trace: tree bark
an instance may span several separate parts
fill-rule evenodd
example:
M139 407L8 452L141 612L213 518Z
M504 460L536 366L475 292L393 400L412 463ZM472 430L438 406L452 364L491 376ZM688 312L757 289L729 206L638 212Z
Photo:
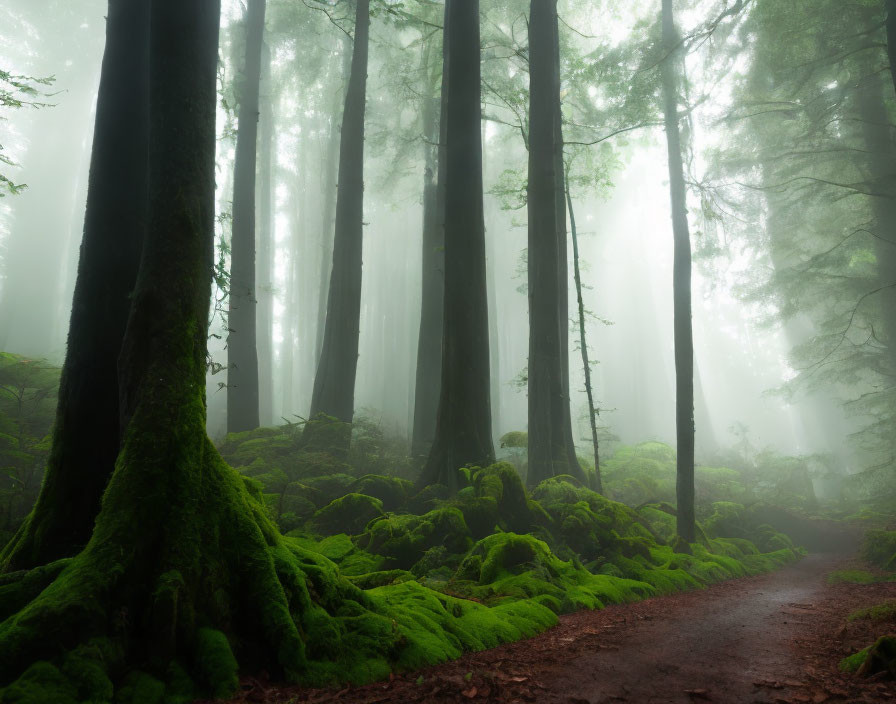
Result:
M119 402L117 366L130 308L130 296L136 279L146 224L148 113L148 3L111 0L108 8L106 49L101 72L82 246L72 308L66 358L63 366L52 446L42 489L35 507L11 543L0 554L0 570L31 568L75 553L87 543L120 447Z
M440 393L444 295L445 150L446 137L447 75L442 76L440 98L434 94L439 75L437 70L432 68L428 49L425 54L424 67L428 77L423 109L424 145L423 227L422 234L422 282L421 315L418 343L412 443L413 457L426 458L433 443ZM442 67L447 66L447 27L443 33Z
M227 432L239 432L256 428L259 424L259 378L256 339L257 326L255 209L260 76L266 0L249 0L246 13L246 56L239 94L240 106L235 163L228 326L230 331L227 342L228 356L227 416Z
M368 54L369 0L357 0L351 72L345 103L341 134L332 271L330 279L324 337L313 388L310 419L324 414L344 423L352 423L354 409L354 391L358 355L362 275L364 131ZM342 441L347 449L351 436L346 433Z
M557 103L553 19L556 8L556 0L532 0L529 19L530 67L530 109L528 187L528 285L530 335L529 339L528 426L529 458L528 483L533 486L550 477L567 473L568 458L564 426L564 404L562 350L559 315L562 308L560 300L560 272L559 219L557 211Z
M566 454L566 472L588 485L588 479L578 460L572 426L569 372L569 296L568 285L569 277L567 235L566 191L564 161L563 121L562 112L560 62L559 18L555 1L553 8L552 26L553 52L552 60L553 70L552 101L554 105L554 171L556 180L555 193L555 204L557 224L558 256L558 333L560 342L561 392L562 413L555 421L562 436Z
M258 215L258 258L256 272L258 283L258 321L257 339L259 390L259 424L270 426L273 422L273 259L275 242L274 217L275 122L270 48L263 43L262 54L262 69L260 105L260 147L258 168L260 179L258 193L260 209Z
M340 123L337 116L340 106L344 106L346 95L346 88L351 76L351 68L353 55L351 42L347 36L341 32L338 45L342 53L342 65L339 89L335 94L330 120L326 161L323 172L323 198L318 299L318 306L315 335L314 359L320 359L326 323L328 293L333 254L333 233L336 203L340 139Z
M579 327L579 341L584 374L585 387L589 411L589 420L592 438L595 475L592 488L599 493L603 493L602 479L600 467L599 446L597 427L597 411L594 400L586 332L586 318L583 297L578 244L578 236L573 205L567 177L565 181L565 192L569 215L571 236L573 247L574 276L577 300L577 308Z
M678 109L680 72L682 64L680 40L674 20L672 0L662 0L662 42L664 58L661 64L661 75L665 130L667 139L674 246L673 282L674 332L676 380L677 480L677 533L686 542L695 542L694 492L694 446L695 438L693 377L694 373L691 301L691 249L686 200L686 191Z
M892 139L890 123L884 96L884 85L877 73L863 78L857 93L858 109L865 146L869 155L866 168L874 184L873 190L882 194L869 198L876 226L874 243L877 262L877 275L883 322L882 334L878 339L886 345L890 375L896 375L896 214L896 200L891 196L893 180L893 165L896 161L896 151Z
M480 88L480 40L478 0L446 0L445 24L449 29L447 36L447 77L445 206L445 276L442 369L440 396L435 436L429 457L420 478L420 485L440 483L455 491L461 487L459 467L494 462L494 452L491 429L489 341L483 196Z

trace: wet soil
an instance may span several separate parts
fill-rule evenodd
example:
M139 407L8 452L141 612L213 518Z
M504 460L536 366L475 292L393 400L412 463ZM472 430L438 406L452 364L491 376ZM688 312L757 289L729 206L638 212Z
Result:
M559 625L532 639L469 655L455 661L367 686L337 690L313 690L280 686L255 678L245 679L234 703L288 704L335 702L370 704L425 702L525 702L579 704L630 702L635 704L698 702L783 704L841 702L896 702L896 683L864 679L838 672L839 661L887 632L896 633L896 623L846 622L849 612L896 597L896 583L827 585L825 576L833 570L851 566L846 558L817 553L772 574L726 582L703 590L562 616Z

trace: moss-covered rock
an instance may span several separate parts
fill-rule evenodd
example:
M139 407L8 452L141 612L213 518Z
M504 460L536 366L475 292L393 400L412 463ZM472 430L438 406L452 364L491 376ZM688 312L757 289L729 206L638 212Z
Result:
M429 512L421 516L389 514L380 518L369 525L365 533L357 539L358 545L368 551L385 557L387 566L391 568L411 569L413 565L422 559L427 551L438 546L443 546L448 554L465 554L471 545L470 533L462 514L457 508L443 507Z
M355 493L350 493L332 501L313 515L310 524L313 530L323 535L334 535L339 533L360 534L371 521L384 515L382 501L373 497Z
M411 493L413 486L412 482L400 478L369 474L362 477L348 487L353 492L372 496L381 500L386 511L394 511L405 504Z
M840 670L846 672L853 672L861 676L871 676L880 673L884 673L891 678L896 678L896 636L882 636L875 643L848 657L840 662Z

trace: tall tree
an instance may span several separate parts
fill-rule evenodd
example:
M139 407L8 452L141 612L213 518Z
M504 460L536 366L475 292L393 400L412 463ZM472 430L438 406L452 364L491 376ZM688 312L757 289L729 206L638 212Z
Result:
M351 423L354 413L354 392L358 355L362 272L364 165L364 131L368 58L369 14L369 0L356 0L356 10L351 71L344 107L340 146L334 244L324 336L313 388L310 417L314 418L322 414L334 417L340 422ZM345 437L343 441L347 447L350 438Z
M445 75L447 76L445 201L445 249L444 318L441 387L435 435L428 459L420 478L421 485L440 483L456 491L461 485L459 467L493 462L494 452L491 429L489 340L483 198L480 90L481 86L479 0L446 0L444 25L448 26Z
M682 45L675 23L672 0L663 0L661 18L663 59L660 67L665 131L667 140L674 246L673 279L674 334L676 381L677 475L677 531L679 536L688 542L695 541L694 490L695 437L694 418L694 363L691 303L691 250L679 116L679 89L682 69Z
M333 91L332 106L329 110L329 126L324 168L321 173L323 196L323 206L321 210L321 238L317 317L316 322L314 358L319 361L322 350L326 321L329 285L333 254L333 233L336 204L341 124L338 113L341 107L344 107L347 87L350 80L353 55L351 39L344 33L339 31L337 50L342 54L341 74L337 90Z
M107 42L101 70L82 247L70 321L67 352L61 379L55 429L43 486L35 507L10 544L0 554L0 570L29 568L71 555L87 543L120 447L118 361L130 309L130 296L135 283L146 222L148 114L148 3L113 0L108 7Z
M555 421L563 438L566 457L566 473L574 476L587 484L587 478L578 461L572 427L569 370L569 279L567 231L566 192L564 160L563 117L562 109L559 19L556 2L553 2L551 23L552 29L552 60L553 76L551 100L554 107L554 147L553 151L555 183L555 213L557 225L558 257L557 297L558 309L557 319L560 348L562 416Z
M529 151L527 203L528 211L528 276L529 324L528 425L529 458L528 481L531 486L555 475L567 473L568 461L564 423L568 410L568 401L563 392L563 370L560 314L563 309L560 300L560 258L558 200L556 167L559 107L555 68L554 15L556 11L556 0L531 0L529 26L530 101L529 118ZM565 242L565 207L563 229Z
M446 75L442 75L440 97L435 94L439 79L438 67L430 59L430 48L423 53L426 81L422 118L424 133L424 176L423 199L421 317L418 341L412 443L412 456L425 457L429 452L434 436L440 393L444 297L444 246L446 135L447 84ZM447 25L443 31L442 66L447 68Z
M256 165L259 110L259 98L266 0L248 0L245 19L246 29L245 60L238 91L240 105L234 173L234 190L232 222L231 267L228 320L229 334L227 340L228 359L227 432L238 432L257 428L259 424L259 396L258 355L256 343L257 306L256 291Z
M252 655L270 663L288 677L298 677L307 663L302 635L330 619L322 608L314 609L308 592L325 589L318 571L305 569L315 558L285 544L240 475L223 462L205 432L206 333L214 256L215 138L217 47L220 6L215 0L185 3L180 0L155 0L151 3L149 79L150 99L149 198L148 226L119 364L123 443L88 545L75 557L42 570L38 589L21 588L33 600L0 624L0 682L6 683L37 661L59 660L70 650L85 645L91 673L88 698L111 699L111 679L141 678L139 688L157 700L191 699L193 695L228 696L237 686L237 671L227 636L251 645ZM28 686L49 693L48 702L71 698L76 685L46 661L41 668L29 668ZM358 599L361 593L341 582L329 584L338 590L328 597L341 602L348 589ZM215 661L215 677L202 677L209 657ZM85 689L79 668L77 689Z
M260 126L260 149L258 161L259 182L258 195L259 204L258 223L258 258L256 267L258 308L256 345L258 358L259 394L259 422L263 425L273 424L273 359L274 237L274 188L275 120L270 47L265 43L262 50L262 70L259 118Z

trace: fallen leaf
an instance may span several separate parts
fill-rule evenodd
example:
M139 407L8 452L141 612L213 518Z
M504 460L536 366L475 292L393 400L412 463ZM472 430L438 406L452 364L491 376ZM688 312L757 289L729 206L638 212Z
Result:
M469 689L461 692L463 696L469 699L472 699L476 697L478 693L478 689L475 685Z

